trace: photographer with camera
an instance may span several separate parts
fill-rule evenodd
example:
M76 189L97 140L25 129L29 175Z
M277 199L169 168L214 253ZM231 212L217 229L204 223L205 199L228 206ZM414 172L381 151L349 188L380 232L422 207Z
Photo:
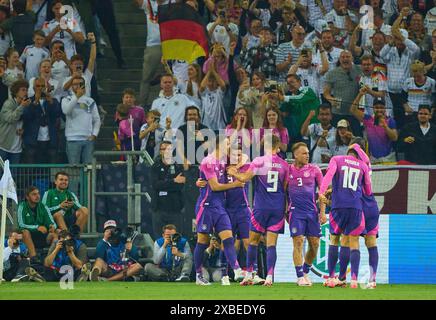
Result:
M143 268L141 264L137 262L139 258L137 247L132 244L133 238L132 230L126 230L125 234L117 225L116 221L112 220L109 220L104 223L104 234L103 239L98 242L96 249L96 260L89 277L91 281L124 281L137 275L138 275Z
M22 242L23 236L20 230L15 230L17 231L12 231L7 239L5 239L4 248L4 257L3 262L4 268L4 272L3 276L6 281L17 282L25 280L27 277L25 274L25 269L31 265L28 258L27 259L28 251L26 245Z
M85 95L86 87L85 80L83 77L75 76L72 79L72 89L74 93L66 97L62 101L62 110L66 117L65 134L67 142L66 150L69 163L74 164L91 163L95 141L100 130L101 122L97 105L93 99Z
M63 230L59 234L59 240L54 242L49 249L48 255L45 259L44 264L45 268L44 277L46 281L59 281L63 275L60 271L61 267L65 265L71 266L74 270L74 279L77 281L86 281L89 275L90 269L90 264L88 263L87 250L87 246L82 241L77 239L77 234L73 234L71 231Z
M57 125L59 122L62 114L60 105L56 99L54 99L46 86L46 81L42 78L37 78L33 81L34 91L34 95L31 99L31 103L28 107L24 109L22 118L24 131L23 135L24 153L25 163L56 163L57 144L58 140L57 135Z
M146 277L151 281L166 281L189 282L193 263L192 253L187 239L177 232L176 226L172 224L167 224L162 229L163 233L161 238L157 239L154 245L153 262L146 265L144 269Z

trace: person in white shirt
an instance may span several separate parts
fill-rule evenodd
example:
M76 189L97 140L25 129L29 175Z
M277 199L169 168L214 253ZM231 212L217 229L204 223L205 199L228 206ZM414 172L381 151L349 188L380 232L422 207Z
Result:
M238 26L236 24L229 22L229 10L220 10L218 13L218 17L215 21L208 24L207 28L209 35L212 44L216 43L220 43L224 46L227 56L230 52L230 43L237 40L239 32Z
M308 24L314 28L316 28L317 21L324 18L328 12L332 11L332 1L330 0L300 0L300 4L305 8L308 16Z
M70 62L66 56L63 41L56 40L52 42L50 47L51 53L52 75L53 79L57 80L59 83L63 84L66 78L71 75L70 68Z
M201 107L201 99L199 90L201 82L203 78L202 70L200 65L195 63L188 66L188 80L182 83L178 83L178 87L181 93L187 95L197 106Z
M319 107L318 119L320 123L309 124L316 113L312 110L303 124L300 132L303 137L310 137L310 145L311 163L325 163L332 156L334 147L336 142L336 128L332 124L332 112L330 104L321 104Z
M295 64L289 70L288 74L295 74L299 76L301 80L302 87L306 87L311 88L316 93L319 98L321 97L322 89L320 86L320 80L321 76L327 73L329 69L329 65L326 54L324 49L321 48L321 65L315 65L312 60L312 51L305 49L301 50L300 56Z
M34 86L34 82L37 77L41 78L45 80L45 84L48 91L59 103L66 94L62 88L61 83L52 77L51 70L51 60L47 59L41 62L39 66L39 76L31 78L29 82L29 88L28 93L29 97L33 97L35 95Z
M45 43L48 47L53 40L59 40L63 42L65 47L65 51L68 59L70 59L76 52L76 43L83 44L85 40L84 35L78 23L74 18L68 20L66 24L67 28L62 30L61 26L60 21L62 17L61 9L63 5L61 0L55 0L51 5L51 9L55 15L54 19L48 22L45 22L42 28L46 36L46 41Z
M347 8L347 0L333 0L333 9L325 17L325 19L329 24L334 33L336 42L335 46L339 47L348 48L349 42L349 33L353 32L355 26L358 22L356 15Z
M97 52L95 35L92 33L88 33L88 39L91 43L91 51L87 67L84 71L84 60L82 56L78 55L73 56L70 61L70 71L73 76L67 77L64 81L63 86L63 90L69 92L71 89L73 77L82 77L85 79L86 93L86 97L91 97L91 81L93 76L96 56Z
M427 31L427 34L431 36L434 30L436 30L436 0L434 0L434 7L428 11L425 17L424 24Z
M29 45L25 47L22 53L20 58L20 62L25 66L25 76L27 81L34 77L36 77L39 73L39 66L42 61L50 57L50 53L44 46L45 39L45 35L40 29L34 32L33 39L35 45Z
M11 97L10 89L13 83L17 81L18 80L24 79L24 73L21 67L19 60L19 55L18 51L13 48L9 48L5 54L7 62L7 68L2 78L3 82L9 89L9 97Z
M161 115L160 120L160 127L166 127L167 119L171 121L172 125L171 126L172 129L176 129L181 126L184 122L184 118L185 112L186 107L192 105L193 103L186 95L177 93L174 92L174 80L172 74L166 74L161 77L160 83L162 92L158 98L153 101L151 109L159 111Z
M224 101L223 101L226 85L224 81L216 71L213 64L207 73L200 85L200 92L201 96L203 113L202 122L207 127L212 130L217 130L224 129L226 125L226 111L224 107Z
M73 94L62 99L62 112L66 115L65 135L67 142L67 146L66 150L68 158L70 164L92 163L92 154L94 150L94 145L100 129L101 123L96 102L91 98L85 96L85 81L82 77L74 76L72 83Z
M159 24L157 20L158 6L169 2L165 0L134 0L140 9L144 11L146 18L147 35L146 42L146 47L144 50L142 75L142 79L140 85L139 103L142 105L150 105L155 97L158 95L159 89L151 86L150 83L158 74L162 74L166 71L161 63L162 53Z

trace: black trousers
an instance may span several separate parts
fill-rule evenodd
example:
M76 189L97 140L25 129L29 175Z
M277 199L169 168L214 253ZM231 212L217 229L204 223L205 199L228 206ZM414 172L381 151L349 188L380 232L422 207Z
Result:
M96 3L95 12L99 19L102 26L107 34L116 58L119 63L122 59L122 54L120 40L115 18L114 9L112 0L97 0Z
M161 237L163 232L162 227L168 224L173 224L177 227L177 231L183 234L183 225L184 219L181 210L171 210L173 211L163 210L158 208L158 209L152 211L153 239L155 240Z
M35 146L25 146L23 152L24 157L23 158L23 162L29 164L49 164L58 162L57 155L57 150L50 147L50 141L38 141Z

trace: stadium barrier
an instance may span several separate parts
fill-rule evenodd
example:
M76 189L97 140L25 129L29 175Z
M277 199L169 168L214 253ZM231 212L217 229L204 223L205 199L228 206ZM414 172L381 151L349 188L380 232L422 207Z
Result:
M89 187L90 183L91 173L87 166L83 165L55 164L10 164L11 171L16 187L18 199L20 201L25 199L25 190L31 186L35 186L40 190L41 200L44 193L49 189L54 187L55 174L60 171L63 171L69 174L69 189L76 194L81 204L87 206L90 202L90 192ZM16 226L16 204L10 200L9 205L11 214ZM8 229L12 227L8 222ZM90 225L89 223L88 230L89 230Z

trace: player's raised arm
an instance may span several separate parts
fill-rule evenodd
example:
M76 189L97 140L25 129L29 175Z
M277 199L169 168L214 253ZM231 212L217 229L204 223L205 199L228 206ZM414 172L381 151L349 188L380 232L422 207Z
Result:
M323 197L328 187L331 183L334 176L337 170L337 165L335 157L331 159L328 167L327 172L323 179L320 187L319 193L320 197L322 195Z

